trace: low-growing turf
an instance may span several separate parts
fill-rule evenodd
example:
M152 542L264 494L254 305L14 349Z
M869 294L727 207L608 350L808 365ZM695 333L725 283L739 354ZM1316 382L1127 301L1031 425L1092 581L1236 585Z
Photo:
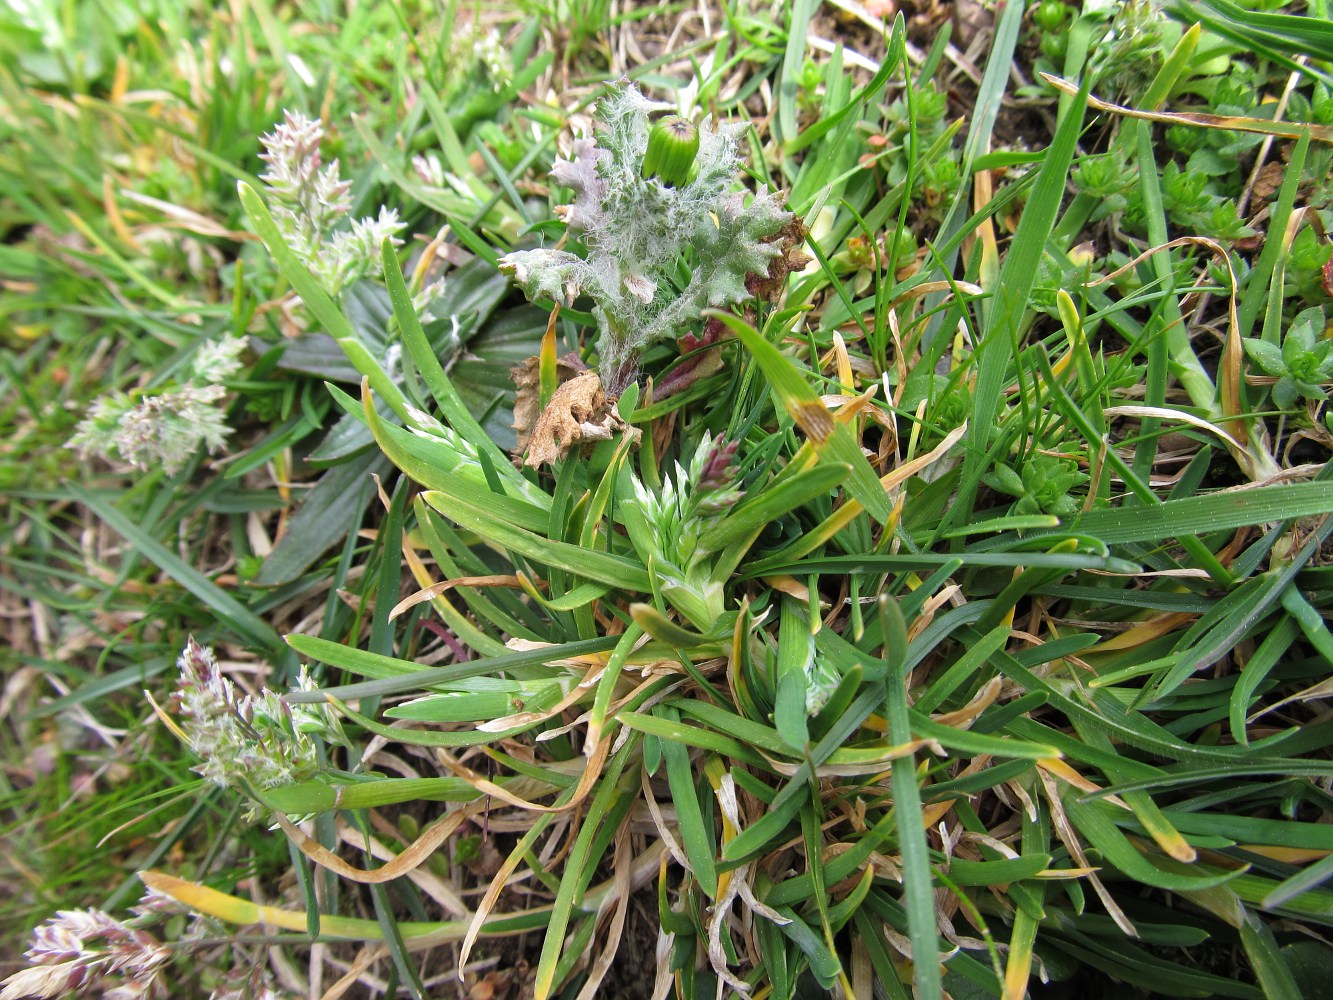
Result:
M1333 299L1333 35L1325 3L817 4L312 5L249 0L226 7L89 3L0 13L0 277L6 283L0 487L7 493L0 584L9 642L3 694L4 953L15 955L5 998L123 985L131 996L797 997L1322 996L1333 920L1330 731L1329 306ZM699 175L635 170L636 107L623 76L666 111L734 124L742 175L714 147ZM655 212L695 211L645 243Z

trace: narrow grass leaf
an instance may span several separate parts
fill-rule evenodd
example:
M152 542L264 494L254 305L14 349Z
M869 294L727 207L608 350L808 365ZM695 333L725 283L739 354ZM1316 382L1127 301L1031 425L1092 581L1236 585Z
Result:
M335 339L361 375L370 378L376 390L403 420L408 421L406 399L371 356L346 316L288 245L260 196L247 183L239 182L238 189L240 200L257 232L280 270L301 297L303 303L327 333Z
M1157 506L1098 510L1063 520L1065 526L1093 536L1110 545L1155 541L1304 517L1322 516L1333 509L1333 482L1304 482L1217 493L1166 501Z
M898 828L898 846L902 861L903 893L913 954L913 978L916 996L922 1000L937 1000L943 995L940 973L932 874L922 813L922 806L914 756L906 756L892 762L891 783ZM887 684L886 716L890 743L904 743L912 738L912 720L909 713L906 669L899 655L891 666ZM902 616L895 602L882 602L882 612Z
M569 543L545 538L500 519L489 512L463 505L440 491L428 491L422 495L426 503L467 530L474 531L494 544L549 566L623 590L641 593L652 592L651 582L646 570L631 559L609 553L591 550Z
M1236 876L1237 872L1189 875L1175 874L1151 863L1125 836L1111 819L1112 807L1101 803L1084 802L1072 795L1063 797L1063 803L1070 820L1108 862L1127 876L1148 886L1169 890L1208 889L1224 884Z
M622 711L615 716L616 720L624 726L659 738L663 743L672 741L725 755L765 769L770 767L763 756L743 740L655 714Z
M144 531L115 507L92 492L71 484L67 488L69 493L133 546L135 551L147 558L215 613L227 627L273 656L281 657L283 653L282 640L269 624L235 598Z
M670 739L663 739L661 745L669 787L683 846L696 880L709 899L717 899L718 879L714 856L714 839L705 827L696 785L696 774L686 745Z
M1305 1000L1305 995L1297 984L1278 946L1271 929L1259 917L1248 913L1240 928L1241 941L1266 1000Z
M718 313L716 317L732 329L753 357L784 408L810 440L822 460L849 467L848 490L877 521L885 524L892 516L892 507L885 491L848 427L836 421L796 365L749 324L731 315Z
M1132 118L1171 125L1180 125L1254 133L1292 139L1298 139L1307 134L1314 140L1333 143L1333 127L1303 123L1290 123L1274 122L1259 118L1193 113L1154 112L1134 109L1102 100L1087 93L1087 79L1082 89L1059 77L1044 72L1039 74L1047 83L1066 94L1082 95L1088 105L1096 109Z
M1086 97L1092 78L1088 77L1078 92L1080 102L1060 122L1004 260L986 328L976 349L976 384L973 391L967 445L957 498L940 525L945 530L972 516L976 493L989 460L990 445L1011 363L1047 241L1057 217L1085 112L1081 100Z
M405 350L428 387L449 424L479 451L486 451L491 455L493 468L512 475L518 475L504 454L486 433L462 400L428 340L412 302L390 242L386 239L382 248L383 269L393 309Z
M301 654L342 669L368 676L377 676L383 679L305 691L293 691L284 696L289 703L322 703L329 695L345 701L403 693L465 678L499 673L524 667L548 664L552 661L608 651L615 647L618 637L612 636L552 645L439 667L424 668L413 662L364 651L319 637L293 634L287 636L287 643Z
M804 748L808 739L807 716L807 697L809 673L813 664L814 644L808 621L799 602L789 598L781 603L776 662L776 697L773 718L775 728L787 745L798 751Z
M614 829L635 798L627 794L629 786L621 781L629 756L637 750L637 737L630 740L612 757L599 781L596 792L579 826L564 869L535 971L533 990L536 1000L548 1000L557 984L557 966L564 950L566 933L577 900L591 879L601 859L591 848L604 823Z
M190 909L229 923L248 925L264 925L302 933L308 925L306 913L262 905L160 872L144 871L138 874L145 885L170 897ZM417 947L428 947L461 939L467 928L467 921L398 922L398 929L406 941ZM321 920L321 927L326 940L382 940L382 929L375 920L324 914ZM549 906L520 913L493 915L484 929L491 934L521 934L544 927L549 917Z

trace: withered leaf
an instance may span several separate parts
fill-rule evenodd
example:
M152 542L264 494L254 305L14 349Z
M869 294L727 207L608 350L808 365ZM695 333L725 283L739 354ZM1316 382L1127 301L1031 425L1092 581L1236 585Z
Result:
M510 370L511 377L517 389L511 426L516 430L516 443L513 455L516 460L521 457L527 448L533 427L540 413L540 359L535 354ZM562 383L582 371L586 371L587 367L573 351L557 359L557 380Z
M591 371L583 371L561 384L537 419L531 433L525 463L529 468L552 463L568 454L570 449L584 442L609 439L614 432L625 427L613 407L609 404L598 375Z
M793 216L790 222L773 237L765 242L776 247L780 252L770 260L766 275L752 273L746 276L746 288L754 296L769 301L776 301L785 286L788 275L804 269L810 262L811 258L800 250L808 231L799 217Z

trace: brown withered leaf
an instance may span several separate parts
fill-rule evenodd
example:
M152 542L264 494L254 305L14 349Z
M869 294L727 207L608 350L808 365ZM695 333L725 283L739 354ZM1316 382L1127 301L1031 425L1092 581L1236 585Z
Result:
M752 273L746 276L746 289L754 296L769 301L776 301L785 286L788 274L803 270L812 259L800 250L808 231L799 217L793 216L790 222L773 237L765 242L777 247L780 252L770 260L766 275Z
M1280 188L1284 178L1285 170L1283 165L1275 161L1269 161L1260 170L1253 185L1252 194L1256 203L1267 202Z
M955 34L960 48L967 49L978 34L993 32L996 15L991 6L977 0L957 0L953 6L952 15Z
M561 384L537 419L532 430L524 463L531 468L552 463L568 454L572 448L582 443L610 439L614 432L627 428L607 399L598 375L591 371L583 371Z
M469 1000L507 1000L511 996L514 974L514 969L491 970L470 986L467 996Z
M533 427L540 413L540 360L538 356L531 356L510 370L511 377L517 389L512 425L516 432L516 442L513 457L518 460L527 448ZM567 381L580 371L586 371L587 367L573 351L557 359L557 382Z
M503 858L494 843L492 838L488 836L483 836L477 850L477 854L466 861L465 865L473 874L486 879L493 877L499 870L503 862Z

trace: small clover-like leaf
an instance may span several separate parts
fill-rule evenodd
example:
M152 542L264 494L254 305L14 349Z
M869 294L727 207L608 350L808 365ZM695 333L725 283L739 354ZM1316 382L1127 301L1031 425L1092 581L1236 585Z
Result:
M1314 332L1308 324L1299 321L1288 330L1282 345L1282 357L1288 369L1295 370L1313 350L1315 346Z

